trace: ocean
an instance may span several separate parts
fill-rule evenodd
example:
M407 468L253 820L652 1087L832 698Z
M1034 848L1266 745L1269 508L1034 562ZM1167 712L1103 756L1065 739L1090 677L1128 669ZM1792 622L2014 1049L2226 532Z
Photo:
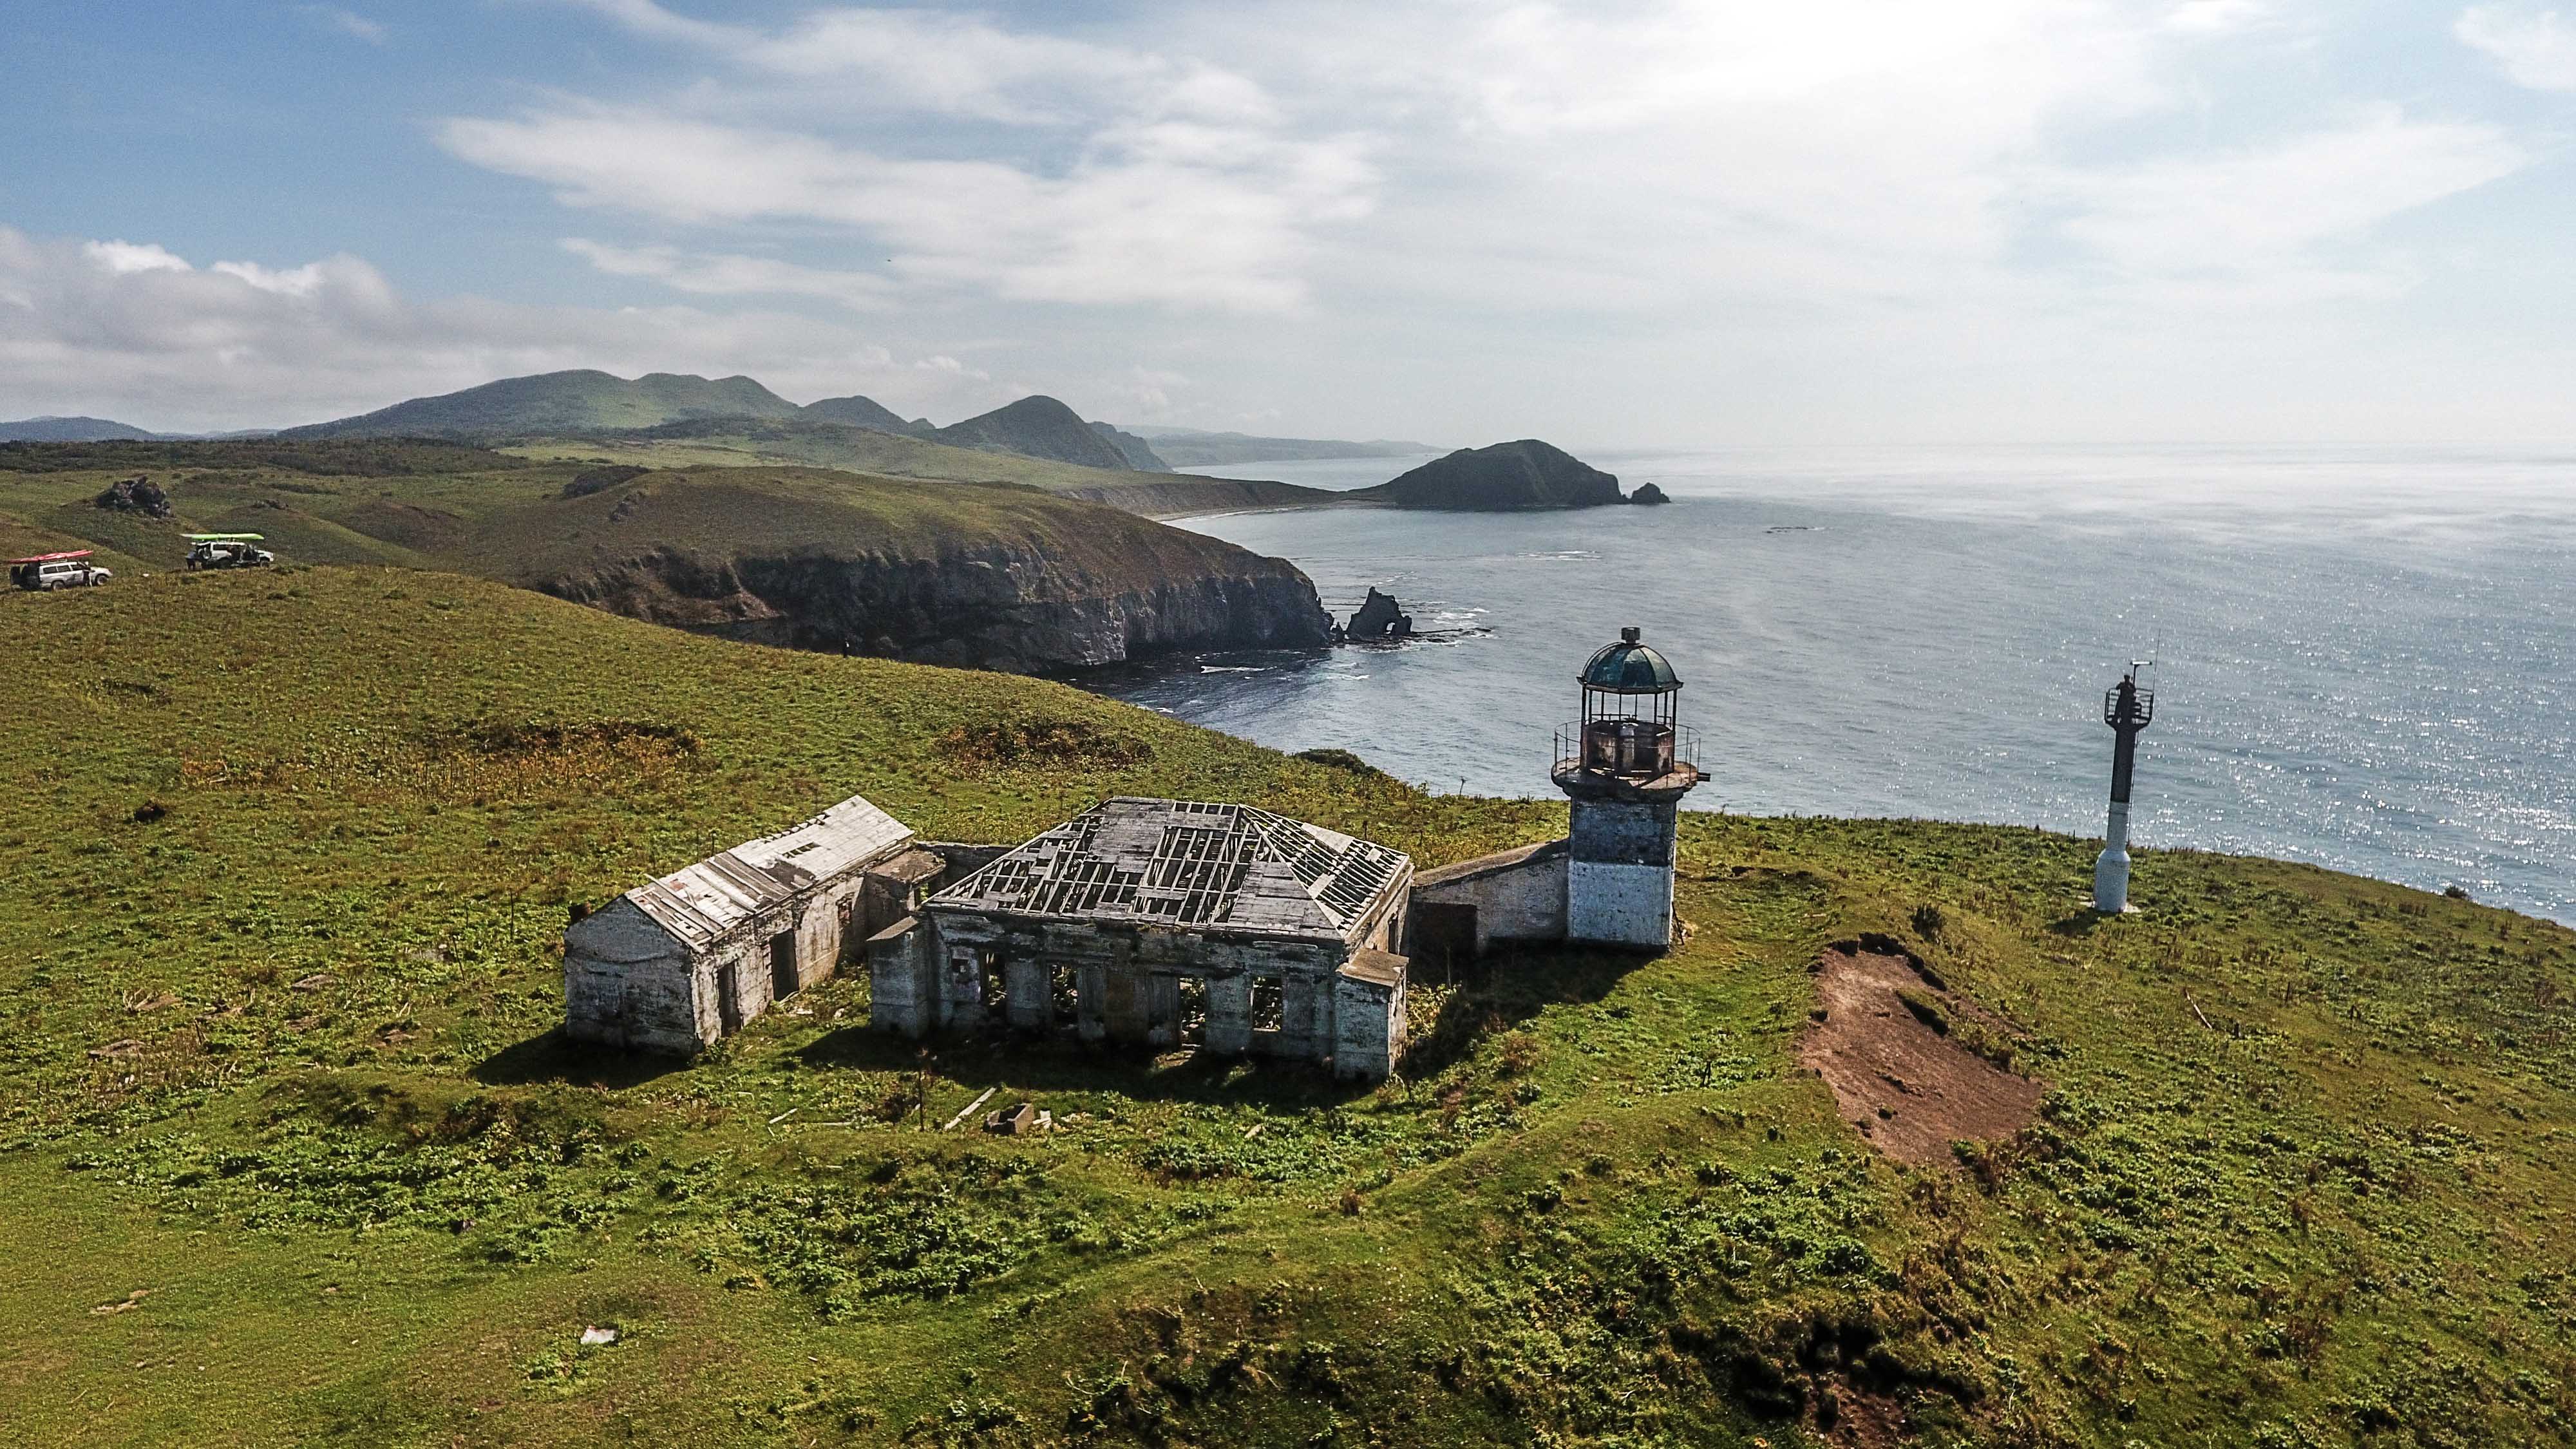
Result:
M1658 482L1671 505L1518 515L1344 510L1239 514L1181 524L1298 563L1341 617L1373 586L1395 594L1428 638L1402 646L1172 657L1086 681L1106 693L1285 750L1338 746L1432 790L1545 797L1551 728L1577 712L1576 669L1629 624L1674 661L1708 781L1688 802L1697 809L2005 822L2099 836L2112 748L2101 699L2131 660L2147 659L2158 712L2140 747L2132 838L2147 846L2189 846L2302 860L2576 923L2576 455L2461 450L1819 449L1584 456L1631 485ZM1345 488L1380 482L1421 459L1247 464L1199 471Z

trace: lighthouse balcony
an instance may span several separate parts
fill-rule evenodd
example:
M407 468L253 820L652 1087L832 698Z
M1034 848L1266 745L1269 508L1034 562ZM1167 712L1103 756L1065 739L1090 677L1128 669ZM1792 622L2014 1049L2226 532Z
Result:
M1699 784L1697 731L1689 727L1651 720L1597 718L1558 725L1554 733L1552 776L1560 787L1572 790L1588 787L1648 798L1668 794L1677 795Z

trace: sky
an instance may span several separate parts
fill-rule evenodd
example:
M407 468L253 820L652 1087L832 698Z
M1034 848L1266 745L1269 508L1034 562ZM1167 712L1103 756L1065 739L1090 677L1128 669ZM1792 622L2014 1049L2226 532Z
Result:
M0 417L85 413L173 431L289 426L506 376L569 367L752 375L797 402L858 392L943 423L1040 391L1111 422L1470 445L1525 435L1596 447L1943 442L2563 444L2576 426L2576 6L2327 0L1597 0L1565 5L1402 0L890 7L697 0L350 0L345 4L9 0L0 96Z

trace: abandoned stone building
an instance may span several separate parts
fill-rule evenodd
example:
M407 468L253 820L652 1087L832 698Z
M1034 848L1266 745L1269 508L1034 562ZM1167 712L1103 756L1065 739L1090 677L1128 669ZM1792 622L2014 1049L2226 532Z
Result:
M580 1039L689 1053L866 952L873 1025L915 1036L948 1029L1063 1033L1088 1041L1311 1061L1363 1081L1388 1077L1406 1044L1408 974L1417 964L1447 969L1504 944L1558 942L1662 951L1675 939L1674 889L1678 804L1700 781L1693 733L1676 719L1680 677L1632 628L1581 669L1581 718L1557 728L1549 777L1572 799L1570 835L1415 875L1410 858L1390 848L1241 804L1115 797L1014 848L929 843L857 796L789 830L734 848L636 889L570 925L565 937L567 1033Z
M914 910L945 866L941 856L916 846L912 831L863 798L854 796L787 830L745 843L630 890L603 908L579 916L564 932L566 1033L575 1039L687 1054L712 1044L779 1001L826 977L874 931Z
M1065 1032L1086 1040L1269 1056L1327 1063L1337 1075L1366 1079L1387 1077L1404 1044L1406 971L1402 933L1413 870L1407 856L1382 846L1247 806L1123 797L1111 799L1020 846L928 898L916 915L883 931L869 943L873 1023L909 1034L988 1027Z

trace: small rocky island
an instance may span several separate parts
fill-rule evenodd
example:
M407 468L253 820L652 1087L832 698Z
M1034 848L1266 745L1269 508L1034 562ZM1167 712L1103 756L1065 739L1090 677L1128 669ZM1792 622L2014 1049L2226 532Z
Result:
M1462 449L1414 469L1386 483L1345 495L1350 501L1387 507L1464 511L1507 511L1574 508L1666 501L1661 491L1648 484L1635 499L1621 494L1618 479L1541 440L1525 439L1474 449Z

